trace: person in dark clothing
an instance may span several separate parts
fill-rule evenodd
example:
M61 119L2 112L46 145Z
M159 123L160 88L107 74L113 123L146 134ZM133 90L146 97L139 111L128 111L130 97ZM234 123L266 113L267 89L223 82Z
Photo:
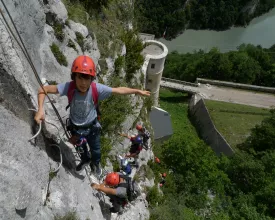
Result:
M149 131L143 126L139 123L137 123L136 128L138 131L140 136L142 136L143 146L144 149L147 150L149 149L148 140L149 140L151 135Z
M129 138L131 142L131 146L128 154L125 155L125 158L134 158L134 163L132 165L139 167L138 156L142 149L142 137L138 135L137 136L133 135L134 136L129 136L125 134L121 134L119 135Z
M115 213L121 213L124 207L127 203L127 184L125 180L121 177L120 173L116 172L112 172L107 175L104 182L101 184L91 183L91 187L99 191L104 192L110 199L111 204L112 202L113 207L110 208L110 212Z

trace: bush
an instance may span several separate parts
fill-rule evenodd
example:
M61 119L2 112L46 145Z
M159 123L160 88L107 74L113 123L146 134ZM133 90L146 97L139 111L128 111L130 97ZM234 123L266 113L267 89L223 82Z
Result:
M144 60L144 58L141 54L142 51L144 47L141 41L137 36L137 32L131 30L130 31L126 31L122 33L121 40L125 43L127 50L125 60L126 70L125 68L126 74L126 82L129 83L133 77L136 71L140 69L143 64Z
M64 66L68 66L68 64L67 60L65 56L60 50L58 46L54 43L50 46L52 52L56 59L59 64Z
M120 164L116 158L115 157L112 161L113 171L115 172L119 172L120 170Z
M153 187L149 189L147 194L146 199L148 202L150 206L156 206L163 200L163 196L160 193L157 186L153 186Z
M70 39L69 40L67 46L73 48L76 52L80 52L76 49L76 46L74 42Z
M65 24L66 25L69 27L70 26L69 23L69 19L66 19Z
M153 179L154 178L154 174L152 170L149 166L144 165L141 167L144 167L145 173L145 177L149 180Z
M76 36L76 40L80 47L81 47L83 53L84 51L84 39L83 35L79 32L75 32Z
M54 33L57 39L62 42L64 41L65 35L63 31L63 25L58 22L54 22L53 29L54 29Z
M64 3L68 12L68 15L69 19L79 23L85 24L85 21L87 21L86 9L85 8L80 2L76 1L67 0L63 0Z
M53 170L50 170L49 175L49 181L50 181L55 177L57 176L57 173L52 171Z
M115 61L114 66L115 64L115 69L114 71L116 75L119 75L122 68L125 64L125 58L122 56L118 56Z
M152 108L153 104L153 100L152 96L148 97L145 97L144 104L144 105L146 108L147 112L150 112Z
M100 137L101 143L101 163L103 167L106 165L106 160L110 151L112 148L112 142L111 144L110 138L104 137L106 136L102 136Z
M201 218L191 209L186 208L184 204L184 200L185 199L178 195L174 197L172 197L166 198L166 201L162 204L155 208L151 209L150 216L150 220L156 220L163 219L176 220L180 219L193 220L199 220L203 219ZM227 219L221 218L219 218L225 220Z

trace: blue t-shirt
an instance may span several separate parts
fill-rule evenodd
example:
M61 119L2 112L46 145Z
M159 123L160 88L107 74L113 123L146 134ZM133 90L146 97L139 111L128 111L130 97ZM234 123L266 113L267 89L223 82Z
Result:
M70 104L70 118L73 124L77 126L86 126L92 123L97 116L96 108L95 107L92 96L92 90L91 85L88 91L87 91L85 95L80 95L78 91L76 89L75 91L72 100ZM112 88L102 84L98 83L96 83L96 87L98 92L98 99L99 101L103 100L107 98L111 95L112 91ZM61 96L67 95L69 87L70 82L65 82L67 83L62 83L57 85L58 91Z

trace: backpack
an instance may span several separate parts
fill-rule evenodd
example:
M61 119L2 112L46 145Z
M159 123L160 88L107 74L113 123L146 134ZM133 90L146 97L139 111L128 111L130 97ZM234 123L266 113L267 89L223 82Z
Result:
M132 169L130 164L127 160L127 163L124 162L128 159L122 159L121 162L121 168L124 173L124 174L129 175L131 174Z
M92 89L91 90L93 101L96 108L97 116L98 119L100 119L101 113L99 109L98 100L98 95L99 97L97 89L96 84L95 82L91 82L91 85L90 85ZM76 86L75 81L71 81L69 85L68 92L67 91L68 100L68 104L66 108L66 111L70 106L70 102L71 104L74 95L75 89L76 91Z
M134 181L136 180L132 180L132 178L128 176L124 175L120 175L120 177L126 180L127 196L127 201L130 202L134 201L141 193L140 194L140 189L136 182Z

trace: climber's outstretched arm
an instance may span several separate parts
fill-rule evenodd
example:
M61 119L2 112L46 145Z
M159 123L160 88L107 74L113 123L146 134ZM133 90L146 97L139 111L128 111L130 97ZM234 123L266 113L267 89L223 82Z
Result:
M91 187L99 191L103 192L108 195L116 195L116 189L111 188L107 187L106 188L104 184L99 184L93 183L92 182Z
M150 92L145 90L136 89L125 87L118 87L116 88L112 88L112 93L117 94L123 95L132 94L137 94L143 96L150 96Z

